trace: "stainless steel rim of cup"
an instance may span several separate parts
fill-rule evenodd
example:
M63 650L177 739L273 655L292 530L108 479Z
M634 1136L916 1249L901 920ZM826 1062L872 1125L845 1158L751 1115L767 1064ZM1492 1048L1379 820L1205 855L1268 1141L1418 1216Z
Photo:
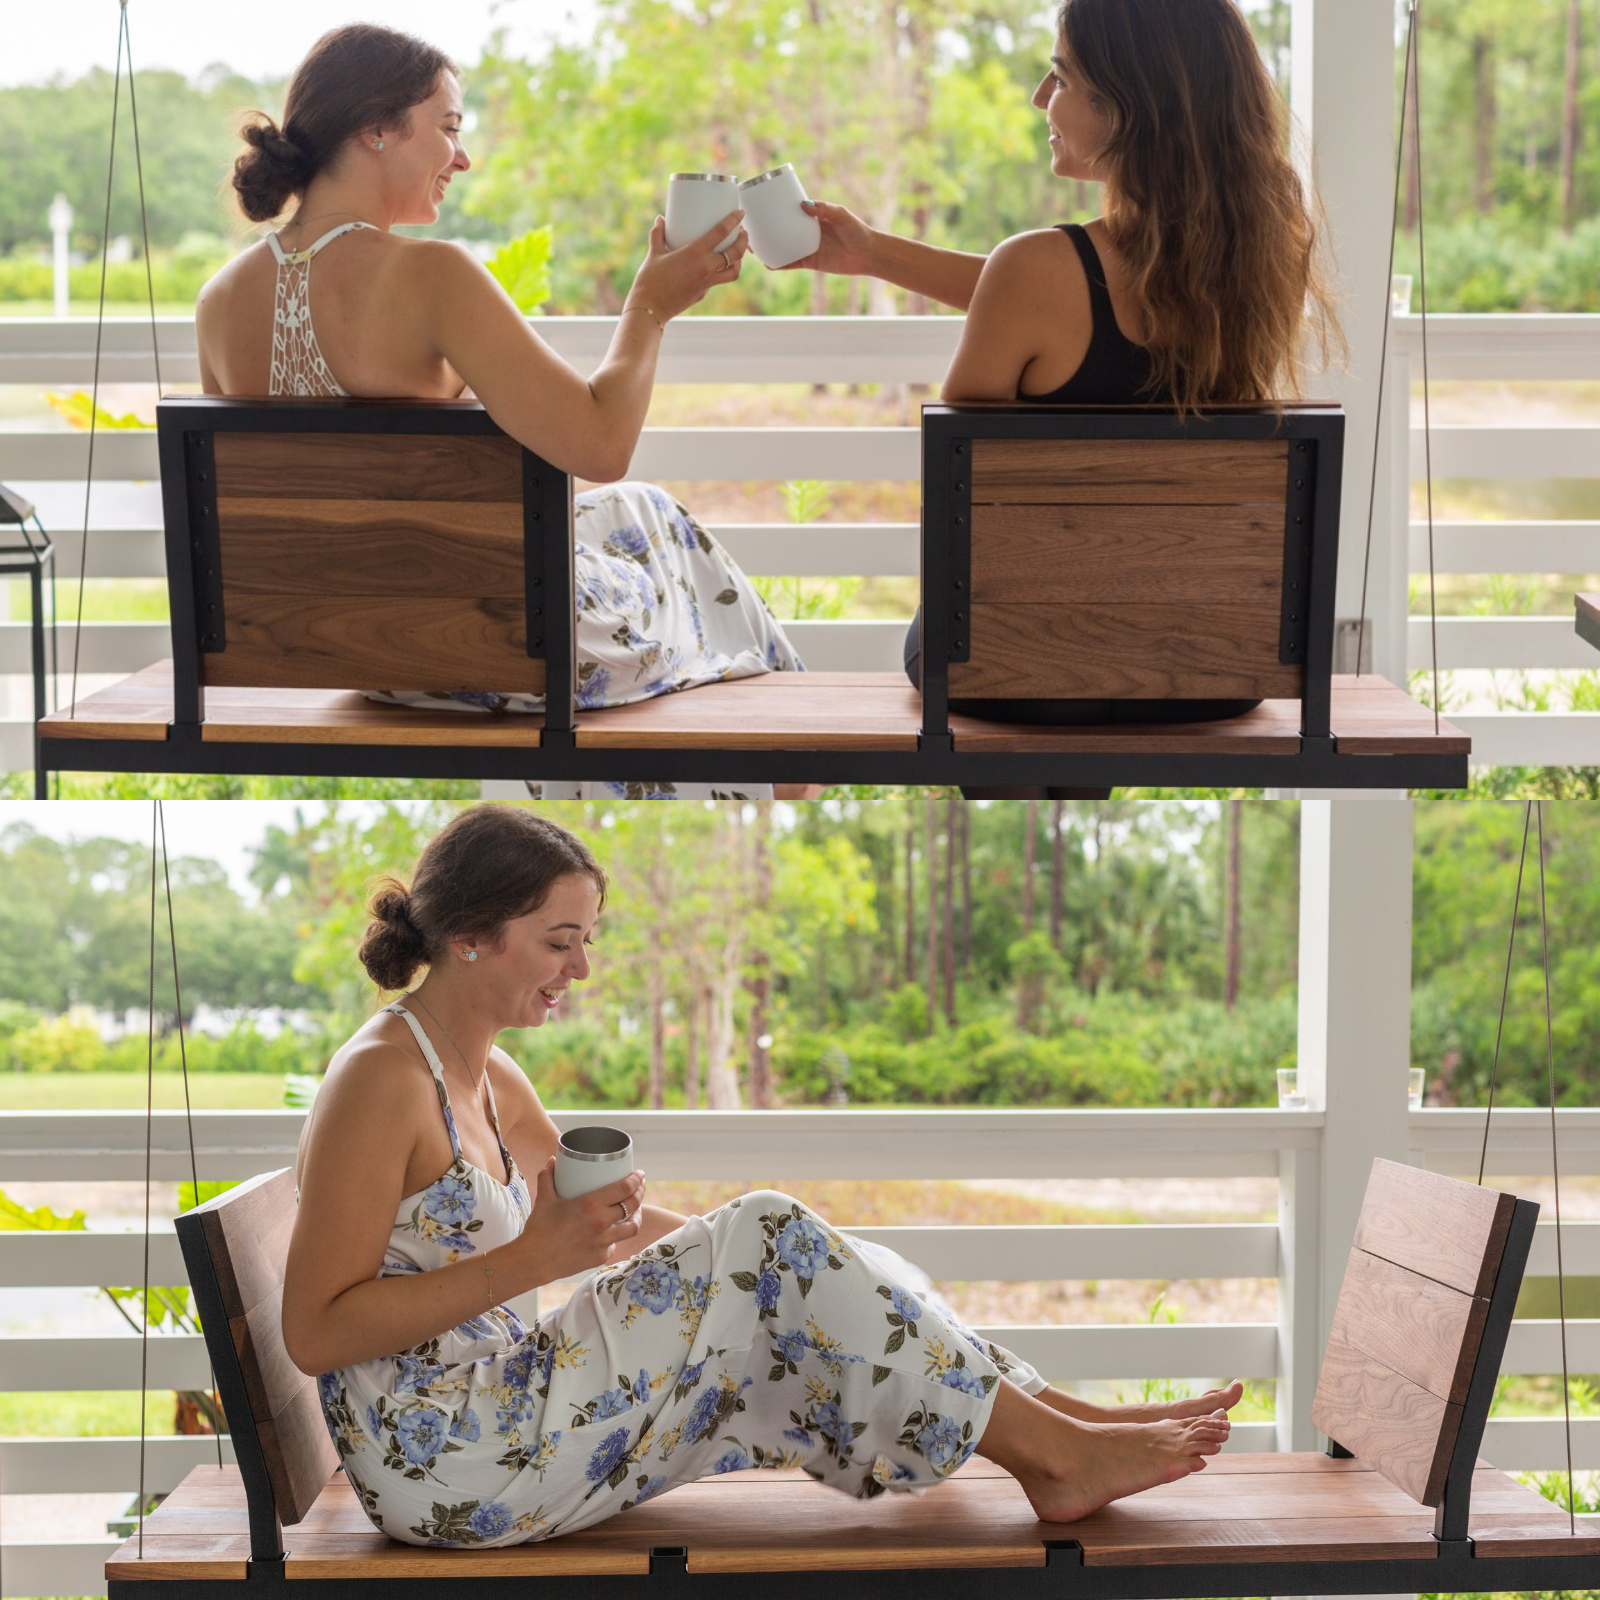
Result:
M560 1151L571 1159L594 1162L615 1160L631 1152L631 1139L620 1130L596 1125L569 1130L560 1137ZM605 1148L586 1150L575 1147L570 1141L582 1138L586 1135L601 1136L589 1142L605 1144Z
M734 175L711 173L672 173L669 181L678 182L703 182L738 185L740 180Z
M741 190L752 188L785 175L794 173L793 165L787 163L759 175L743 181L738 185Z

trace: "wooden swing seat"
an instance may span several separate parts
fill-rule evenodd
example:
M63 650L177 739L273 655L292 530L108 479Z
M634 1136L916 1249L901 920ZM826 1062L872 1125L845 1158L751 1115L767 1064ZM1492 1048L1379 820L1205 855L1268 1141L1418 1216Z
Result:
M1600 648L1600 593L1580 593L1575 596L1575 632L1590 645Z
M130 1538L106 1564L111 1596L149 1596L152 1583L172 1600L219 1600L247 1582L297 1580L364 1596L458 1594L462 1579L506 1595L532 1578L582 1580L572 1593L618 1600L635 1591L612 1580L684 1583L746 1593L752 1576L785 1600L814 1594L819 1573L837 1594L1029 1600L1065 1594L1132 1600L1161 1596L1590 1589L1600 1577L1600 1530L1579 1521L1476 1457L1539 1208L1531 1202L1381 1161L1374 1165L1317 1392L1312 1419L1355 1455L1224 1453L1197 1475L1120 1500L1073 1524L1039 1523L1014 1478L978 1458L931 1492L852 1501L796 1472L745 1472L698 1480L585 1531L506 1549L446 1550L399 1544L371 1526L342 1472L322 1421L316 1383L290 1364L279 1332L283 1264L294 1211L290 1172L260 1177L179 1218L177 1225L240 1466L195 1469L146 1521L142 1549Z
M174 655L40 722L41 768L336 776L778 782L1385 787L1463 787L1470 742L1382 678L1334 679L1331 668L1343 420L1337 409L1231 410L1184 422L1163 411L987 406L925 408L921 693L898 672L773 673L598 711L580 708L574 662L572 481L508 439L475 404L164 400L158 411ZM1254 712L1220 722L1051 727L951 713L956 702L1261 700ZM544 694L544 717L415 710L365 701L357 690L400 687L433 692L488 688Z

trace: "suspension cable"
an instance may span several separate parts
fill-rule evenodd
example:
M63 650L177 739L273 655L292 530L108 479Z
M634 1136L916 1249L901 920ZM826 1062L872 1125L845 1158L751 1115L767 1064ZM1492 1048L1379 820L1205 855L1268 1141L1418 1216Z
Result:
M1564 1289L1564 1269L1562 1247L1562 1227L1557 1150L1556 1091L1554 1071L1552 1009L1549 958L1549 941L1545 886L1545 853L1542 802L1537 802L1538 830L1540 911L1543 966L1545 1022L1557 1265L1558 1308L1562 1356L1562 1386L1566 1448L1569 1525L1571 1536L1576 1537L1572 1451L1570 1393Z
M1441 719L1438 656L1433 475L1431 453L1431 384L1429 367L1428 300L1425 238L1425 199L1421 148L1422 96L1420 62L1421 34L1421 0L1411 0L1417 35L1413 56L1416 72L1414 92L1417 134L1414 155L1417 191L1418 278L1422 362L1426 504L1429 566L1429 615L1434 724L1435 736L1439 735ZM1409 549L1409 516L1406 542Z
M1478 1175L1478 1186L1483 1184L1492 1113L1494 1106L1501 1047L1508 1003L1509 985L1525 864L1532 819L1532 802L1526 809L1521 852L1518 869L1504 975L1501 1005L1497 1027L1495 1046Z
M156 870L156 843L159 801L152 810L149 933L149 981L147 1019L147 1089L144 1203L143 1276L141 1302L141 1362L138 1515L138 1559L143 1559L143 1535L146 1507L146 1462L150 1272L149 1256L150 1243L153 1119L155 950L157 877Z

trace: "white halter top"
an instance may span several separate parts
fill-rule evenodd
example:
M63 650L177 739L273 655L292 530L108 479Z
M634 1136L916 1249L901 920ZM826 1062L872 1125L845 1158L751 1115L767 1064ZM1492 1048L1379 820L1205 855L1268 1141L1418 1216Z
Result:
M277 263L269 392L270 396L339 397L348 395L332 374L317 342L309 304L310 261L332 240L350 231L372 228L372 224L356 221L334 227L302 250L286 254L276 234L267 234L267 240Z

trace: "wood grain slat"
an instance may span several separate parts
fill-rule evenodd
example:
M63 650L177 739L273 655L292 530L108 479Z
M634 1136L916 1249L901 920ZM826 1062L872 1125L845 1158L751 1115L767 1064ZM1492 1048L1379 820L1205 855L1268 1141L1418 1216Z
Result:
M432 1549L395 1542L374 1529L364 1536L300 1536L285 1532L287 1580L333 1580L431 1578L436 1580L496 1577L645 1576L649 1571L649 1550L628 1546L613 1547L577 1544L583 1533L555 1540L491 1549Z
M1439 754L1470 754L1471 739L1443 717L1436 732L1433 713L1386 680L1371 676L1336 675L1333 680L1332 727L1341 755Z
M1120 603L1229 606L1251 598L1275 610L1281 601L1284 551L1284 507L1281 499L1274 504L1213 507L1065 506L974 506L972 513L971 597L975 603L1018 601L1055 605Z
M915 750L921 726L921 698L900 673L818 673L775 673L698 687L631 705L580 713L577 718L577 745L598 748L634 748Z
M307 434L246 434L221 431L214 436L218 498L284 498L364 500L522 502L522 447L506 436L407 435L351 433Z
M1312 1418L1315 1425L1375 1468L1422 1505L1437 1506L1441 1498L1450 1457L1461 1420L1463 1406L1446 1401L1357 1350L1330 1337L1313 1403Z
M1352 1247L1330 1337L1384 1365L1445 1400L1464 1405L1487 1317L1488 1302Z
M403 596L414 594L464 598L521 594L524 581L522 506L520 502L284 499L274 498L226 498L217 508L224 581L229 595L300 593L314 598L341 592Z
M1380 1159L1374 1162L1355 1233L1356 1248L1469 1295L1487 1299L1493 1290L1515 1206L1515 1196L1416 1168Z
M1099 754L1186 754L1293 755L1299 753L1301 716L1299 701L1270 700L1241 717L1213 723L1163 724L1051 728L986 721L953 712L949 719L957 752L1045 752Z
M174 1581L243 1581L248 1577L250 1549L248 1534L205 1536L151 1536L147 1523L141 1559L137 1534L123 1543L104 1563L107 1581L139 1582Z
M1187 505L1224 505L1285 500L1288 480L1288 446L1285 441L1053 440L978 439L973 441L972 503Z
M542 714L419 709L372 702L355 692L305 689L207 691L207 720L201 727L204 742L229 743L418 746L446 746L460 748L539 748L544 719Z
M229 1320L245 1315L282 1288L284 1264L296 1213L293 1169L285 1168L244 1182L228 1193L228 1206L202 1212L205 1237Z
M284 1346L281 1331L282 1285L245 1314L230 1319L230 1329L245 1379L253 1414L258 1422L272 1419L310 1379L291 1361Z
M543 693L544 663L525 655L526 631L522 597L461 599L419 596L399 603L393 597L342 595L321 600L230 596L226 600L226 649L200 658L207 685L439 691L486 690Z
M1417 1508L1411 1519L1329 1520L1302 1519L1289 1521L1219 1519L1205 1523L1142 1524L1124 1529L1074 1533L1080 1524L1059 1525L1051 1531L1081 1540L1084 1566L1149 1566L1208 1563L1357 1560L1433 1560L1438 1555L1428 1514Z
M1126 698L1131 699L1296 697L1302 692L1304 669L1279 662L1279 603L1276 598L1231 604L1038 605L1013 603L974 604L969 623L970 661L950 664L950 695L971 698Z

